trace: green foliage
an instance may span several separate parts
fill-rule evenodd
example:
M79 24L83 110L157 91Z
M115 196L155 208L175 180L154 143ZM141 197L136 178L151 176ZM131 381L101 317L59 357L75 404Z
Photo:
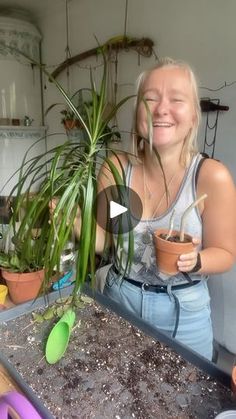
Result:
M26 268L26 263L23 263L25 262L21 260L15 252L4 253L2 250L0 253L0 266L5 269L8 269L14 272L16 272L20 271L24 272Z
M123 169L119 172L108 156L109 149L108 141L113 133L110 123L121 106L133 96L127 97L120 101L117 105L112 106L106 102L107 70L107 64L104 56L104 69L100 87L97 91L91 71L91 86L88 90L91 100L82 101L77 108L61 85L48 73L44 66L41 66L43 72L47 75L64 98L66 106L80 122L86 134L86 142L68 141L32 158L26 154L19 170L19 178L10 195L15 196L11 223L14 233L14 243L21 251L21 258L29 261L32 253L32 231L40 224L40 233L33 247L35 251L34 256L38 261L43 259L46 274L43 288L48 289L53 273L59 269L61 256L67 242L73 234L74 224L78 206L80 207L82 221L78 252L76 260L76 277L73 295L75 299L89 272L94 280L95 267L96 220L94 214L94 204L97 193L97 169L106 161L117 184L124 185L126 181ZM58 196L58 202L53 218L50 223L46 215L51 199ZM131 262L133 252L133 239L131 231L129 235L129 254ZM22 206L30 202L30 204L20 217L20 224L18 221ZM122 234L118 234L117 245L122 247L123 239ZM37 193L32 197L31 190L40 182ZM32 63L40 67L36 61ZM128 263L126 269L130 268Z
M77 90L74 94L70 96L70 100L85 121L87 118L87 112L89 112L89 110L92 104L91 99L91 94L90 89L84 88L80 88L82 89ZM73 120L79 122L79 120L76 116L73 110L67 105L66 108L62 109L60 112L61 116L62 114L61 122L63 123L67 120ZM65 103L52 103L47 109L45 113L45 116L54 108L58 106L65 106Z
M51 320L62 316L71 306L72 304L74 309L80 309L84 308L87 304L91 304L93 301L92 299L82 294L79 295L73 298L72 297L72 296L56 300L55 304L54 304L50 306L43 312L42 313L38 312L33 312L32 315L34 322L38 323L42 323L44 321Z
M32 255L31 259L27 258L22 254L16 251L9 251L9 253L6 253L2 251L0 253L0 265L3 269L12 271L13 272L30 272L42 269L43 265L39 264L34 257L34 255Z
M44 207L41 212L35 212L35 203L36 195L29 193L28 195L20 194L18 199L15 198L11 199L11 216L8 231L5 232L5 246L0 253L0 266L13 272L18 272L25 273L40 270L44 268L45 250L47 237L45 228L48 224L49 216L48 208ZM26 215L28 220L24 230L24 236L19 236L19 225L24 222Z

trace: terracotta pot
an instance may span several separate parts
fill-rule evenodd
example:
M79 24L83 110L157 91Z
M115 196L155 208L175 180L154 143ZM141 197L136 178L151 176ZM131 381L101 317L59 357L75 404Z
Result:
M79 120L71 119L72 120L68 119L65 119L63 122L64 126L66 130L70 130L72 129L81 127L80 121Z
M231 387L232 391L236 396L236 365L235 365L232 370L231 383Z
M2 276L5 280L8 288L10 297L13 303L17 304L25 302L36 298L39 292L42 282L44 278L44 270L37 271L35 272L25 273L11 272L6 270L2 270Z
M159 229L154 232L154 240L156 252L156 256L157 264L159 271L164 273L171 274L175 274L179 272L178 270L177 263L180 255L184 253L188 253L192 251L194 247L192 243L192 238L189 234L185 234L185 239L191 240L187 242L172 242L164 239L159 236L162 234L167 234L169 230L165 229ZM179 231L173 229L172 235L179 235Z

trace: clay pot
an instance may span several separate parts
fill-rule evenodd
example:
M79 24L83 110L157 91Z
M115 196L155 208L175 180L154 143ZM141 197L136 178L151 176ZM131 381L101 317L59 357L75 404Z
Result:
M25 273L13 272L5 270L2 270L2 276L5 280L7 285L10 297L13 303L16 304L22 303L36 298L38 294L41 287L44 276L44 270L33 272Z
M175 274L179 272L177 265L177 262L181 254L186 253L193 251L194 247L192 242L192 238L189 234L185 234L185 238L186 242L172 242L164 239L159 236L162 234L167 234L169 230L165 229L159 229L154 232L154 241L156 252L156 256L157 264L159 271L164 273L171 274ZM179 235L179 231L173 229L172 236Z
M72 129L81 127L80 121L75 119L65 119L63 122L64 126L66 130L70 130Z

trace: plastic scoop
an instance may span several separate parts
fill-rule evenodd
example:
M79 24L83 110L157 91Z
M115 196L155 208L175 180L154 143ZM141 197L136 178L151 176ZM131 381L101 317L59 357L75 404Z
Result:
M49 364L53 364L57 362L61 359L65 352L67 348L69 341L72 329L75 319L75 313L72 309L68 309L57 323L55 324L50 333L47 340L45 353L46 359Z

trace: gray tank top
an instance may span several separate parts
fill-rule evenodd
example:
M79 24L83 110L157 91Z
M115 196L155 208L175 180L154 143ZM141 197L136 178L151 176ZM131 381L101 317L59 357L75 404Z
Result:
M155 252L152 233L159 228L168 228L170 218L175 207L174 229L178 230L180 227L180 220L184 211L196 198L196 174L199 163L203 157L199 153L193 157L190 165L187 169L181 185L175 200L165 213L161 216L153 219L142 219L133 230L134 236L134 255L130 272L128 276L132 279L141 282L145 282L151 284L166 284L170 282L176 284L186 283L186 278L181 272L171 277L163 273L159 272L156 262ZM194 208L189 214L186 223L185 232L202 240L202 221L198 209ZM125 266L127 260L128 234L124 236L122 254L122 266ZM132 165L128 162L127 171L127 186L131 186L132 172ZM202 275L190 274L192 280L206 279L207 277ZM202 248L200 244L199 250Z

